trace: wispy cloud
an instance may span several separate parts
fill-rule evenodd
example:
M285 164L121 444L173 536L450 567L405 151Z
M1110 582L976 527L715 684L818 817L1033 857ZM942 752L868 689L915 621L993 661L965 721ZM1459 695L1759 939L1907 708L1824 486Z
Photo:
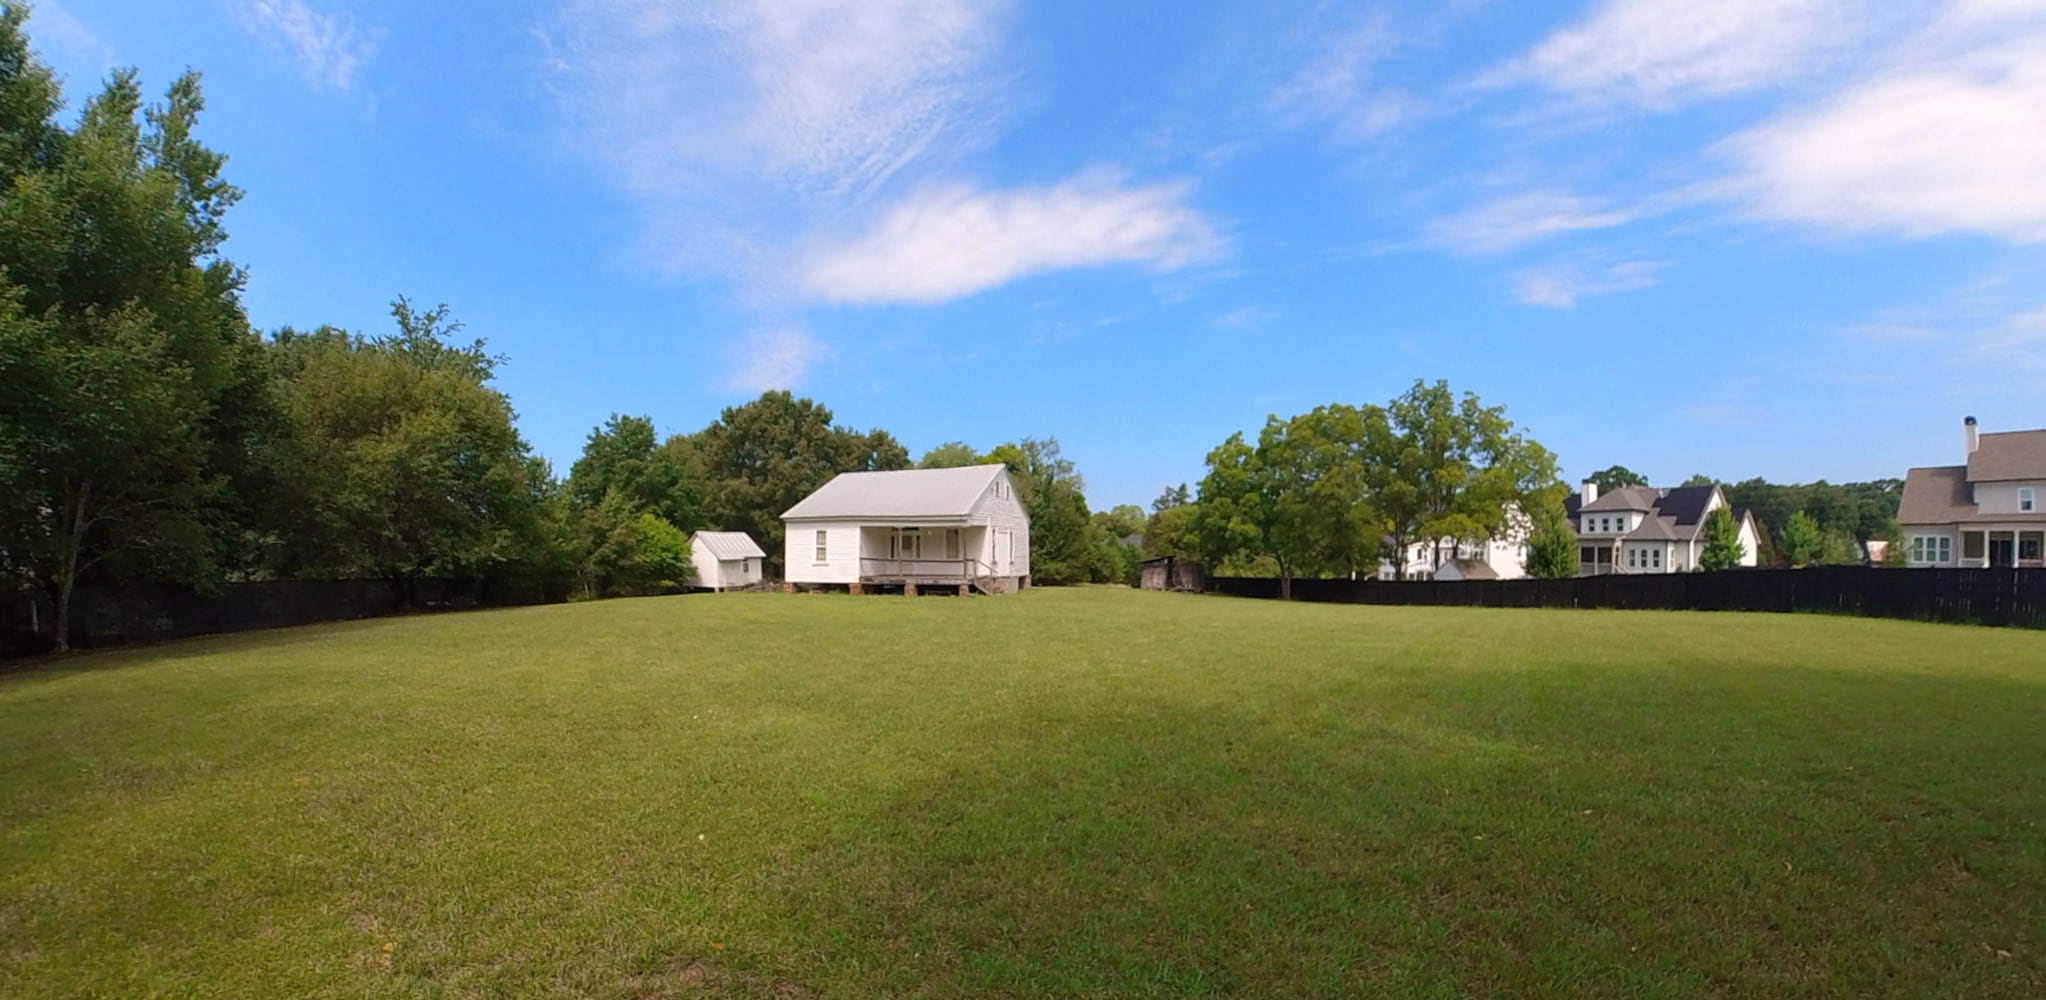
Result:
M1621 207L1602 199L1554 191L1539 191L1510 196L1486 202L1458 214L1438 219L1426 227L1428 241L1465 254L1488 254L1504 252L1559 234L1611 228L1627 224L1640 216L1641 210Z
M1407 93L1375 79L1375 66L1395 50L1399 37L1382 11L1357 26L1325 34L1311 51L1306 64L1270 97L1271 108L1285 121L1328 123L1338 138L1368 138L1406 122L1420 113L1420 102Z
M346 15L321 11L304 0L228 0L229 8L247 32L290 55L307 80L315 88L346 92L353 88L362 65L374 55L374 43L359 31Z
M1534 84L1588 105L1621 105L1662 110L1704 98L1728 96L1773 86L1806 74L1857 39L1869 19L1867 0L1603 0L1585 19L1548 37L1525 55L1483 77L1482 85Z
M1215 318L1212 324L1215 328L1225 330L1244 330L1265 326L1277 320L1281 315L1278 311L1264 307L1248 306L1229 311Z
M1667 265L1664 261L1630 260L1615 263L1576 258L1520 272L1514 279L1515 298L1524 304L1553 308L1568 308L1587 298L1643 289L1656 285Z
M1203 215L1187 205L1188 186L1177 183L1131 186L1113 172L1102 169L1054 186L992 192L964 183L941 184L921 190L893 206L866 234L831 245L813 257L805 281L810 293L826 301L855 304L902 302L930 304L961 298L1029 275L1078 268L1134 263L1162 273L1207 260L1222 252L1223 242Z
M799 385L815 363L827 353L826 348L809 332L797 328L781 328L755 332L739 343L737 351L738 369L730 381L730 387L741 392L758 393L776 389L792 389Z
M113 49L84 23L52 0L37 0L32 9L31 30L37 42L46 45L74 62L88 64L101 68L114 66L116 59Z
M1726 141L1721 148L1738 164L1729 189L1750 215L1846 232L1887 231L1914 237L1968 231L2023 243L2046 242L2046 118L2046 25L2038 24L2041 5L2005 2L2006 13L2033 13L2029 32L1991 22L1983 0L1972 0L1958 14L1960 26L1980 25L1977 44L1908 51L1889 66L1811 109L1791 112Z
M568 0L551 49L575 132L649 215L648 247L660 268L675 273L719 273L773 282L784 248L810 230L839 224L882 196L904 172L942 169L985 142L1003 116L992 68L1009 5L997 0L723 0Z

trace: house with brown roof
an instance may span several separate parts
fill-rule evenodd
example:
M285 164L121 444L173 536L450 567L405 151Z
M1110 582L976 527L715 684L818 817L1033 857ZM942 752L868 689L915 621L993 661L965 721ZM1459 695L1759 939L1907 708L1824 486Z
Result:
M1752 567L1758 564L1760 530L1750 510L1732 507L1720 485L1665 488L1627 485L1602 493L1596 483L1586 481L1580 494L1566 499L1565 510L1579 539L1579 575L1684 573L1701 568L1707 519L1718 509L1729 508L1738 528L1742 551L1741 566Z
M1965 465L1908 469L1897 519L1910 566L1975 568L2046 567L2046 429L1982 434L1974 416L1964 419Z

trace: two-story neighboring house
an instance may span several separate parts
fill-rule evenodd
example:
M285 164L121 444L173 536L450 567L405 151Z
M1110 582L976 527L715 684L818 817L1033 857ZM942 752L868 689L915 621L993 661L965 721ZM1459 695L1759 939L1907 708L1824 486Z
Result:
M1965 465L1908 469L1897 519L1911 567L2046 567L2046 429L1983 434L1972 416L1964 421Z
M1579 540L1579 575L1681 573L1698 569L1705 549L1705 523L1714 510L1731 506L1719 485L1659 489L1645 486L1623 486L1602 494L1595 482L1584 482L1581 494L1568 498L1564 507ZM1742 508L1732 510L1742 546L1741 566L1752 567L1758 564L1760 531L1750 511Z

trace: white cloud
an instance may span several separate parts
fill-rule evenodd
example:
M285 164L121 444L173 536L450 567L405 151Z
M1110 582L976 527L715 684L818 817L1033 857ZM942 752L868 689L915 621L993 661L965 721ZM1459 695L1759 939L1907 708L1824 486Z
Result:
M116 57L112 48L74 15L50 0L39 0L33 5L29 30L37 44L47 46L71 60L103 69L115 65Z
M1944 52L1909 51L1888 68L1843 90L1813 109L1790 113L1728 140L1721 148L1739 164L1729 189L1752 215L1851 232L1888 231L1915 237L1969 231L2023 243L2046 242L2046 32L2001 32L2000 41ZM1960 11L1977 19L1987 16L1979 0ZM2005 0L2003 14L2019 7Z
M1996 371L2007 373L2046 374L2046 306L2041 306L2011 316L1995 325L1963 337L1963 350L1955 361L1977 372Z
M738 351L739 369L730 381L731 388L748 393L758 393L776 389L792 389L799 385L811 368L826 352L824 345L806 331L794 327L757 331L740 343Z
M1264 326L1277 320L1280 315L1276 310L1255 306L1239 308L1218 316L1213 322L1214 328L1228 330L1242 330Z
M1642 214L1639 210L1617 207L1603 200L1552 191L1539 191L1506 197L1487 202L1461 213L1436 220L1426 228L1429 241L1463 253L1476 254L1500 253L1559 234L1610 228L1631 222Z
M943 167L982 143L998 118L991 70L1007 5L999 0L723 0L683 3L660 0L567 0L549 61L559 69L577 141L602 160L649 214L649 249L659 267L674 272L706 271L777 280L782 247L813 227L838 224L883 193L905 171Z
M229 0L229 6L246 31L268 43L286 50L314 88L347 91L353 87L360 67L374 54L374 44L358 33L347 16L322 12L303 0Z
M1855 40L1870 18L1866 0L1603 0L1585 20L1551 35L1530 52L1482 79L1485 85L1532 83L1593 105L1627 105L1663 109L1698 99L1751 92L1802 76Z
M1169 272L1216 256L1223 242L1202 215L1185 204L1188 189L1184 183L1130 186L1111 171L1091 171L1059 185L990 192L962 182L927 187L890 208L864 236L833 245L811 258L805 285L818 298L859 305L892 302L937 303L964 297L1032 274L1129 263Z
M1660 261L1635 260L1605 264L1579 259L1523 271L1515 277L1515 298L1524 304L1553 308L1567 308L1586 298L1644 289L1656 284L1667 265Z
M1271 107L1283 117L1301 121L1327 122L1342 138L1369 138L1408 121L1419 113L1419 103L1409 96L1374 79L1374 67L1395 49L1397 38L1382 14L1351 30L1334 32L1324 36L1305 66L1271 96Z

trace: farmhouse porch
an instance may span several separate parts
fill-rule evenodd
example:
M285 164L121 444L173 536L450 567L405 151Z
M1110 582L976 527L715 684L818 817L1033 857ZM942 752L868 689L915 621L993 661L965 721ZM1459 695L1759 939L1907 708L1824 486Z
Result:
M1011 533L985 526L941 527L910 525L888 526L862 525L860 531L860 581L864 587L901 587L908 591L930 588L968 588L989 594L1008 592L1011 587L1009 566ZM992 553L992 564L975 554Z

